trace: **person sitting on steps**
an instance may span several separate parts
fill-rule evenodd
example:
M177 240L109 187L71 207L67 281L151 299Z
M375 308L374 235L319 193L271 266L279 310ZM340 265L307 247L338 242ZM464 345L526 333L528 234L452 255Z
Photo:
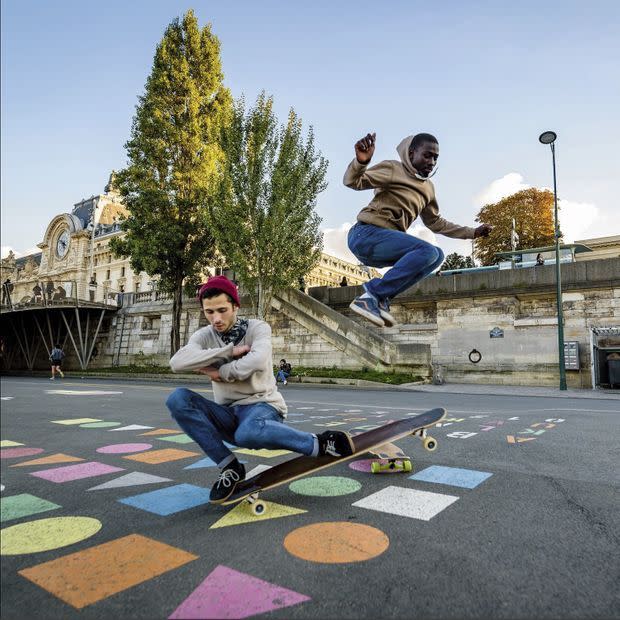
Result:
M277 388L272 365L271 327L263 320L238 318L240 302L236 286L226 276L214 276L199 288L198 298L209 324L195 332L186 344L169 360L173 372L195 371L206 375L212 380L213 401L187 388L176 388L165 402L172 416L184 432L193 439L220 469L220 474L210 492L210 501L218 505L233 494L238 483L245 479L245 469L224 442L251 449L285 449L315 458L323 455L350 456L354 448L351 435L342 431L326 431L317 435L288 426L285 421L288 407Z

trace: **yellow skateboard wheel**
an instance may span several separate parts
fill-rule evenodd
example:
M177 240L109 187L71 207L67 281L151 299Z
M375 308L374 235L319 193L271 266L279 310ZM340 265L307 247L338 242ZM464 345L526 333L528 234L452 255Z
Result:
M381 465L379 462L373 461L371 464L371 472L374 474L379 473L381 470Z
M426 450L430 451L434 451L437 447L437 443L435 439L431 437L426 437L423 441L423 446Z

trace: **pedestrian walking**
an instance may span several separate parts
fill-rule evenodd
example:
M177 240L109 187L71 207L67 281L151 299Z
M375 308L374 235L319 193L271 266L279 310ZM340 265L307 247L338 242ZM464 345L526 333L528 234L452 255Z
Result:
M64 378L64 374L61 368L63 359L64 359L65 355L60 343L56 343L50 354L51 370L52 375L49 380L55 380L56 371L60 374L61 378Z
M396 321L389 311L391 299L428 276L440 266L444 259L443 250L406 232L418 216L431 231L453 238L470 239L488 235L492 228L485 224L475 228L457 225L440 216L434 188L430 178L434 172L439 156L438 140L430 134L422 133L406 138L396 147L400 160L386 160L368 168L375 150L376 133L368 134L355 143L355 157L349 165L343 179L345 185L356 190L375 189L374 198L358 214L357 221L348 233L348 246L362 264L378 268L391 267L381 278L374 278L363 284L365 292L351 302L350 309L378 326L394 326Z

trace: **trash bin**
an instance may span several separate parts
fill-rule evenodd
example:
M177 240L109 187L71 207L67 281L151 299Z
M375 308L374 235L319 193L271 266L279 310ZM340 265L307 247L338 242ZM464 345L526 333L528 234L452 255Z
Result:
M620 354L610 354L607 358L608 369L609 379L609 383L612 388L620 386Z

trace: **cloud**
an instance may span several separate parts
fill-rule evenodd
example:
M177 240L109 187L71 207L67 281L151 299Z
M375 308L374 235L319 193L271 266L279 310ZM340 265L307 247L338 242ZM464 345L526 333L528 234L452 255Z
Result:
M493 181L479 193L474 198L474 204L481 207L487 204L495 203L502 199L515 193L531 187L530 185L523 182L523 176L516 172L511 172L498 179Z
M595 204L564 199L558 199L560 229L563 235L564 242L571 243L578 239L586 238L590 235L595 236L602 236L606 234L605 228L601 226L604 221L608 219ZM496 202L508 196L533 186L525 182L523 176L517 172L511 172L493 181L474 196L474 203L480 207L484 205ZM553 191L548 187L540 187L536 189Z
M560 229L563 235L564 242L571 243L578 239L582 239L588 237L588 231L594 225L600 222L600 211L597 206L591 203L583 203L560 199L558 203L559 209L559 219Z
M331 255L354 264L359 264L358 259L354 256L348 248L347 237L349 231L353 224L349 222L345 222L338 228L330 228L323 230L323 236L324 252Z

